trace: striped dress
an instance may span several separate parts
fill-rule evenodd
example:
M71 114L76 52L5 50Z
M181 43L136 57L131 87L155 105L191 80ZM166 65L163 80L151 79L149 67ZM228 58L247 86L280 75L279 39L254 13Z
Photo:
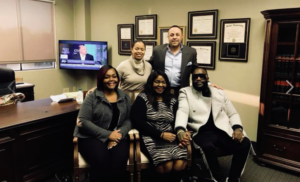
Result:
M158 111L155 110L149 102L145 93L140 93L139 96L140 97L144 99L147 107L146 118L147 116L147 123L158 130L166 132L170 132L175 134L174 127L174 120L175 122L173 108L174 104L176 104L176 99L172 99L171 101L170 108L169 108L162 102L158 102ZM153 161L154 166L160 165L160 164L165 162L168 161L180 159L187 159L187 149L185 148L181 148L177 145L169 146L157 146L152 137L148 136L142 135L142 138L147 149Z

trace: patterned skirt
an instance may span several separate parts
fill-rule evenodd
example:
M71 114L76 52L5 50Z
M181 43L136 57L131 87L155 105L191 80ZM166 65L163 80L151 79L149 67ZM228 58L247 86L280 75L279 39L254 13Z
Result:
M153 161L153 165L156 166L157 166L165 162L175 160L181 159L186 160L187 158L187 148L180 148L178 145L174 146L157 146L154 140L149 136L142 136L142 138L146 147L147 150Z

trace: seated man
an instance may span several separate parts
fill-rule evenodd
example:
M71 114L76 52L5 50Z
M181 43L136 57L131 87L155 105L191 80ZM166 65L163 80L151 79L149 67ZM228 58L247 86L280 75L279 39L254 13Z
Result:
M243 130L240 117L232 104L224 92L213 87L208 87L207 83L209 79L206 69L194 65L192 71L192 76L193 86L182 88L179 93L179 105L176 116L175 129L180 142L184 145L188 144L188 140L190 136L186 129L187 126L192 129L194 133L192 137L196 148L201 147L205 155L203 160L208 163L207 167L209 168L212 180L225 182L226 179L221 172L216 153L216 148L219 147L224 148L233 152L233 156L229 176L228 182L238 182L245 165L251 145L250 140L246 137L244 137Z

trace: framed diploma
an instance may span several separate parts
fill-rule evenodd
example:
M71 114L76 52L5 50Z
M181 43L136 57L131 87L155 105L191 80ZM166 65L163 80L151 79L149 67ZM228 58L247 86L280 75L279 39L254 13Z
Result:
M197 53L197 64L204 68L212 70L215 70L215 62L216 46L216 42L214 41L187 41L187 46L191 47L196 49Z
M165 27L161 27L157 28L159 29L158 33L159 31L158 36L158 45L168 44L169 43L168 36L168 31L171 26L167 26ZM181 28L183 35L182 44L184 44L186 40L186 27L184 26L178 26Z
M222 19L220 23L220 30L219 59L223 61L232 61L247 62L248 56L249 41L250 29L250 23L251 19L249 18L246 18L242 19Z
M153 50L157 43L155 42L157 41L144 41L145 45L146 45L145 47L145 51L144 58L146 61L150 60L151 55L152 57Z
M131 55L131 51L130 49L133 42L134 35L133 33L134 29L134 25L132 24L118 24L117 29L118 27L118 53L121 55Z
M188 12L188 38L191 39L216 39L217 37L217 30L218 14L218 10L216 9L214 10L196 11Z
M135 16L136 34L136 39L156 39L157 37L157 15L155 14L151 15L143 15Z

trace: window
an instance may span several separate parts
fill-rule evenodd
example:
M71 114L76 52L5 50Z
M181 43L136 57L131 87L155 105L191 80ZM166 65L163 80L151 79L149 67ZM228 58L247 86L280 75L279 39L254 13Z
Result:
M53 5L54 1L48 0L1 0L0 13L0 35L1 39L0 50L0 67L9 67L15 70L25 70L36 69L55 68L55 56L53 14Z

